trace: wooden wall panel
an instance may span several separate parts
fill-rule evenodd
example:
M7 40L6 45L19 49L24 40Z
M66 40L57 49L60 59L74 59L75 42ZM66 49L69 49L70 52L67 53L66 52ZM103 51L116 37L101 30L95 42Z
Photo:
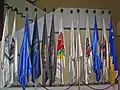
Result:
M3 27L4 17L4 0L0 0L0 41L2 38Z

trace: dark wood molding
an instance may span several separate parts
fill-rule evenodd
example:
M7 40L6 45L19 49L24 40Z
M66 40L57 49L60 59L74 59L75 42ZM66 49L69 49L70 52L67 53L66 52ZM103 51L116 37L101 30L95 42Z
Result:
M36 1L37 0L31 1L33 0L27 0L28 2L34 5L35 5Z
M5 0L0 0L0 41L2 38L3 29L4 23L4 4Z

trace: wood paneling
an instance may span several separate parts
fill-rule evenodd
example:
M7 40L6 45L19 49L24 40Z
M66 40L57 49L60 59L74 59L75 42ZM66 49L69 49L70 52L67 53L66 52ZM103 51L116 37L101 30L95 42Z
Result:
M0 0L0 41L2 38L3 26L4 14L4 0Z

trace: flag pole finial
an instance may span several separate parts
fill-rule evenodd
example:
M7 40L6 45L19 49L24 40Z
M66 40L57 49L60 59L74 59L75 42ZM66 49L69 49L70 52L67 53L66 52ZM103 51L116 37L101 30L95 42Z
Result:
M15 7L14 11L18 12L17 11L19 10Z
M52 11L55 12L55 8L54 7Z
M108 14L111 14L111 11L109 9Z
M62 14L64 10L63 9L62 7L60 11L61 11L61 12Z
M100 12L103 14L104 14L104 11Z
M96 14L96 10L93 10L93 13Z
M43 11L46 12L46 8L44 8Z
M77 9L77 13L81 12L79 11L81 10Z
M28 11L28 7L27 8L26 6L25 11Z
M70 14L73 14L73 10L70 10Z
M35 8L34 11L37 12L37 8Z
M88 9L87 8L86 13L88 13Z

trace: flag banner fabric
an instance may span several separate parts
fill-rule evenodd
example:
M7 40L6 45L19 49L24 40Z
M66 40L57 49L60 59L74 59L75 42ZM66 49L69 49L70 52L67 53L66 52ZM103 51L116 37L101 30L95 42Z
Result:
M9 10L7 10L5 18L4 26L2 38L1 47L1 56L0 60L1 58L0 63L0 87L3 88L6 84L7 86L9 79L10 81L10 69L9 71L10 68L9 63L10 59L9 54L9 44L8 29L9 15Z
M115 81L118 75L118 67L117 58L116 51L115 38L113 30L112 22L112 18L110 16L110 25L109 38L109 52L110 58L109 59L110 61L109 62L110 66L109 73L110 71L109 75L109 79L111 83L111 84L115 83Z
M26 16L26 22L25 27L23 40L22 45L20 51L20 61L18 71L18 81L22 87L23 89L24 90L25 90L25 88L29 81L29 77L32 76L32 71L31 56L31 49L30 36L29 25L28 16L28 12L25 13L27 13Z
M43 33L42 39L41 52L42 64L43 70L42 81L42 85L45 86L47 81L49 77L49 59L48 46L48 40L47 31L46 18L46 12L44 12L44 20Z
M80 32L79 27L79 17L80 17L78 13L77 18L77 29L75 35L75 46L76 44L75 49L75 59L77 66L76 64L77 68L77 81L81 76L81 72L80 74L81 70L81 58L83 55L82 45L81 40L81 36L79 30Z
M92 56L92 49L90 35L90 30L89 26L88 15L86 17L86 25L85 38L85 46L84 51L85 49L84 54L84 65L85 79L85 83L88 84L89 79L90 75L92 72L93 61Z
M70 36L70 46L69 50L70 48L69 52L70 50L69 59L69 65L70 79L70 83L72 83L76 81L77 79L77 65L75 59L76 61L75 56L75 46L74 33L73 20L73 15L71 15L72 19L71 29Z
M55 33L54 20L54 11L52 15L51 29L50 35L49 48L49 64L50 78L49 76L50 80L50 86L52 86L54 84L56 75L56 68L57 64L56 66L57 62L57 57L56 44Z
M93 66L94 71L96 74L96 81L99 81L101 79L101 75L102 65L100 54L100 47L99 43L100 45L99 40L98 32L97 28L98 30L97 26L97 22L96 17L95 15L94 26L93 36L92 45L92 49L94 61Z
M13 28L12 35L11 36L9 49L10 55L10 79L8 84L7 87L12 86L10 85L14 84L15 81L17 77L18 67L18 47L17 43L18 45L17 40L17 36L15 36L16 28L16 11L15 13L14 19Z
M35 80L38 79L41 74L41 68L40 55L40 43L38 29L37 15L37 12L35 12L35 18L33 32L32 46L31 49L31 56L32 70L32 82L35 83Z
M108 76L109 62L109 54L108 49L109 51L108 42L108 41L106 33L106 29L105 25L104 14L103 16L103 22L102 31L101 35L102 33L101 38L102 36L101 45L101 60L103 64L103 68L102 72L103 78L103 82L108 82L108 78L109 80Z
M65 62L66 51L65 48L65 40L63 27L62 23L63 25L62 15L61 13L60 24L59 33L58 37L57 50L57 63L56 76L59 80L60 78L61 84L64 84L64 76L63 78L64 74Z

